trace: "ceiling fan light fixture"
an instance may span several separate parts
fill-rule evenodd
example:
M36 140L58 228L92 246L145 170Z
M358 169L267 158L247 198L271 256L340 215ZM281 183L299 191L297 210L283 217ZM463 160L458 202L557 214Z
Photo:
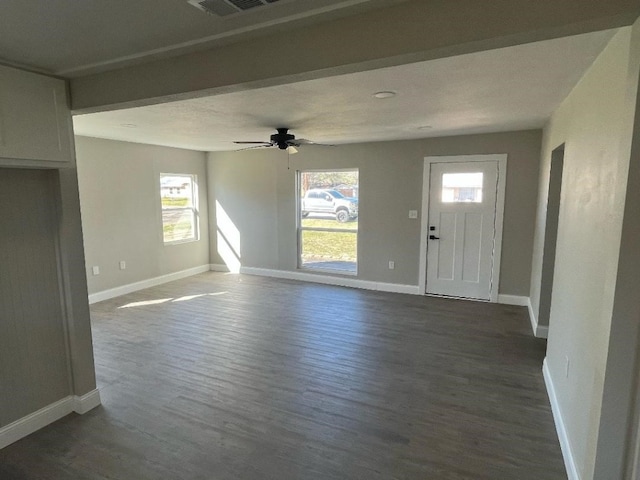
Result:
M380 91L372 94L372 96L378 99L384 99L393 97L397 95L397 93L393 91Z
M288 128L281 127L276 129L277 133L271 135L269 141L234 141L235 144L244 144L257 145L249 148L272 147L276 147L281 150L286 150L290 153L297 153L297 147L304 145L315 145L332 146L334 145L321 144L305 139L298 139L292 134L288 133Z

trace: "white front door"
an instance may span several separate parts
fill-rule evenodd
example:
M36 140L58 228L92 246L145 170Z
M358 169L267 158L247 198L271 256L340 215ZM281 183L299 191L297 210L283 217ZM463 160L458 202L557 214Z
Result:
M428 211L426 293L485 300L491 300L496 240L496 209L497 205L499 168L498 161L472 161L470 162L454 162L430 163L429 207Z

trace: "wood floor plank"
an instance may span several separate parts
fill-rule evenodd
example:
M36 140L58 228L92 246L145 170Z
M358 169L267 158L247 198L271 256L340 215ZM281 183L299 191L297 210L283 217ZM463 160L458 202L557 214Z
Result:
M551 480L566 478L541 371L546 342L531 337L526 308L368 291L250 276L206 273L92 305L92 315L96 368L103 405L83 416L72 415L0 451L0 478L4 480L41 479L217 479L330 480L334 479Z

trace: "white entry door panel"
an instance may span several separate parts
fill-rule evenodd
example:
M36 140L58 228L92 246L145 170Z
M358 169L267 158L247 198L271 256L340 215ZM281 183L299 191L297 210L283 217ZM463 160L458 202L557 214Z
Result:
M486 300L491 300L492 278L496 229L496 207L498 184L498 161L480 162L431 163L429 206L428 219L426 293Z

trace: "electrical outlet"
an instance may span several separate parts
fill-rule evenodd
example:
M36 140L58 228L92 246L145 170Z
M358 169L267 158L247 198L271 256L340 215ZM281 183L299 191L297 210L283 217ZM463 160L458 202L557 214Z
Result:
M568 378L569 374L570 361L568 356L565 356L565 377Z
M119 266L120 270L125 270L126 268L126 262L123 260L119 262Z
M389 267L389 269L393 270L395 267L395 262L393 261L389 261L388 265Z
M412 219L417 219L418 217L418 211L416 210L410 210L409 213L409 218Z
M100 274L100 270L99 266L93 266L92 268L92 272L94 276L98 275Z

